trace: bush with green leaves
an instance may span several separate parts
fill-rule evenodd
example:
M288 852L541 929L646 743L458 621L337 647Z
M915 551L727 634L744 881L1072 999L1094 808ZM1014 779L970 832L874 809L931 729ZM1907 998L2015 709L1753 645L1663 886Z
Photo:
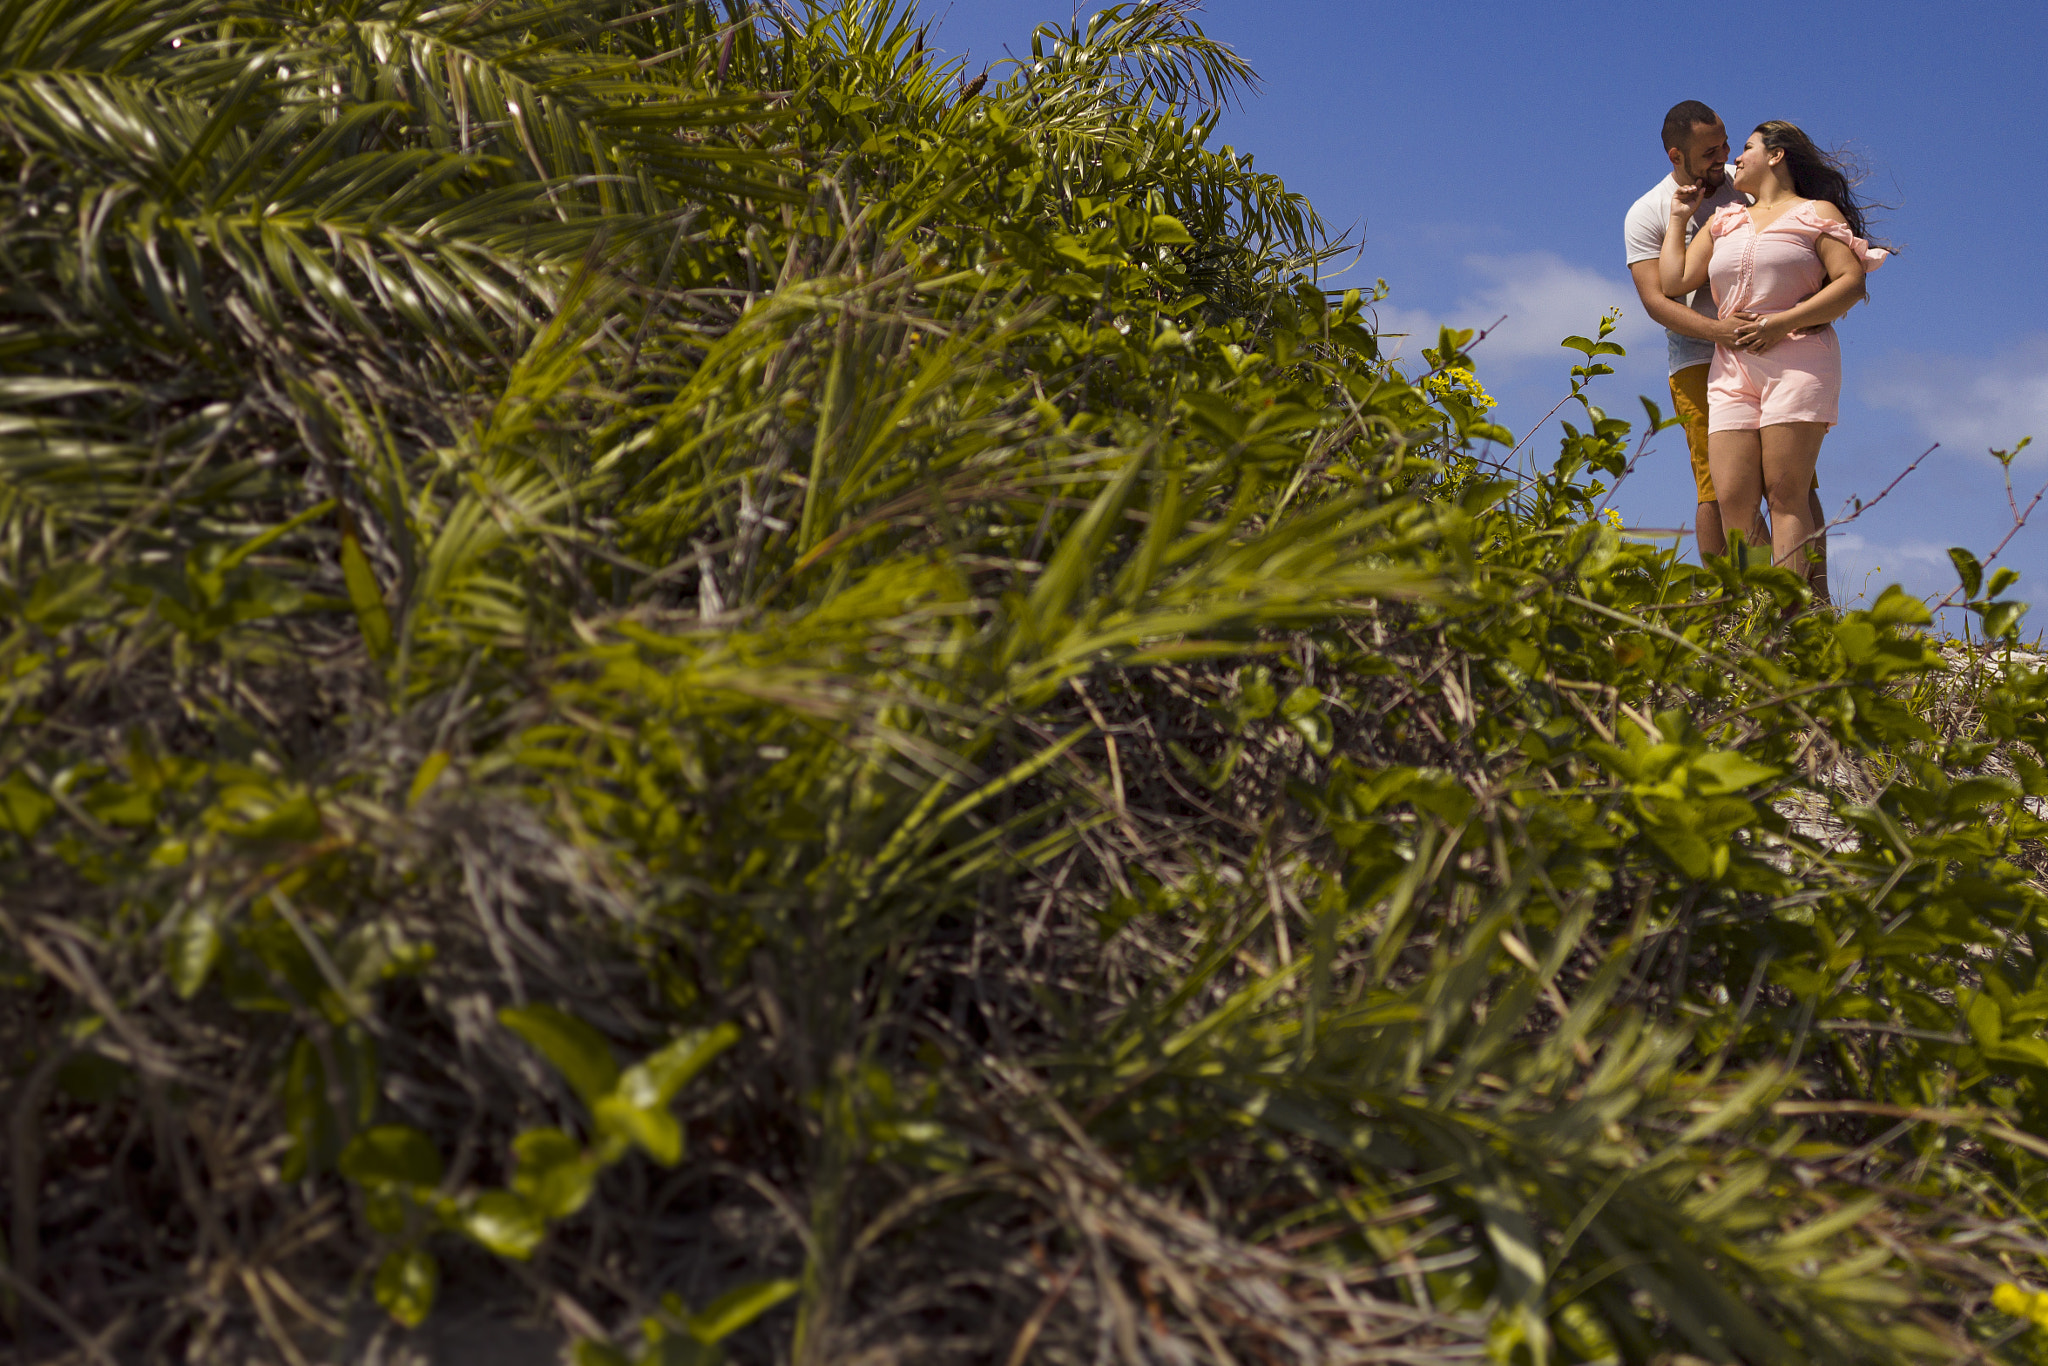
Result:
M1504 480L1469 335L1448 333L1406 369L1382 357L1370 295L1317 286L1334 248L1310 207L1210 134L1249 70L1173 4L1124 5L1036 36L1030 56L983 74L933 58L916 15L893 5L359 4L6 0L0 11L0 1004L9 1153L0 1307L24 1359L288 1359L385 1349L444 1301L548 1316L581 1361L1101 1361L1918 1362L2039 1360L2048 1066L2040 800L2048 791L2048 673L2018 652L2011 574L1956 559L1989 647L1957 650L1898 589L1839 615L1744 552L1701 569L1617 529L1605 502L1662 429L1597 407L1611 323L1569 340L1572 416L1548 469Z

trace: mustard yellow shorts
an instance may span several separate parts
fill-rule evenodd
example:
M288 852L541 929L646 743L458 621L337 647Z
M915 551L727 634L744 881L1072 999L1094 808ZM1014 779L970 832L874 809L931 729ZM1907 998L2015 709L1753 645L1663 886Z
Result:
M1675 413L1683 422L1699 504L1717 502L1708 459L1708 387L1710 364L1701 363L1670 374L1670 389ZM1818 488L1817 471L1812 486Z

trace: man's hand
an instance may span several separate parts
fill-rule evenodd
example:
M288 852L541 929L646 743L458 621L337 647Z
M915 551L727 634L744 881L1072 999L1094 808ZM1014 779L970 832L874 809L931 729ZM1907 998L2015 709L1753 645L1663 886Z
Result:
M1728 319L1717 319L1703 315L1675 299L1665 296L1659 287L1658 264L1654 259L1631 263L1629 269L1645 312L1652 321L1682 336L1694 338L1734 349L1737 322L1756 315L1737 315Z

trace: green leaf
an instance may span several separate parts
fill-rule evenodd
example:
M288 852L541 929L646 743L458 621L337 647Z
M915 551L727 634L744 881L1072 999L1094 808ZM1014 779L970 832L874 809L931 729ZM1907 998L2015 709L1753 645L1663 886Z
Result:
M431 1312L438 1286L438 1264L433 1256L421 1248L406 1248L389 1252L380 1263L373 1282L374 1299L395 1321L408 1328L418 1327Z
M449 765L451 757L447 751L437 749L427 755L421 763L408 792L407 803L408 809L415 807Z
M1878 637L1877 628L1866 619L1859 617L1844 617L1836 622L1833 629L1847 660L1852 663L1864 663L1872 659L1876 651Z
M1982 618L1983 632L1987 638L1996 639L2015 634L2029 604L2016 601L1995 602L1984 609Z
M381 660L390 657L393 647L393 630L381 589L357 538L353 533L343 533L340 557L349 601L356 615L361 633L373 657Z
M364 1218L373 1230L388 1237L395 1237L406 1233L413 1224L422 1207L411 1191L392 1186L376 1186L363 1189Z
M1725 845L1717 847L1690 830L1681 826L1658 824L1649 826L1646 832L1654 844L1689 878L1696 881L1704 881L1717 875L1717 861L1725 864L1726 854Z
M1953 812L1968 812L1989 803L2016 800L2024 791L2017 782L2002 775L1987 774L1966 778L1954 784L1948 794L1948 805Z
M174 990L181 1000L190 1000L200 991L219 960L223 945L217 904L209 900L188 907L179 914L166 939L165 952L166 970Z
M154 794L139 784L106 782L97 785L86 794L83 803L90 814L107 825L132 829L147 828L155 824L157 805Z
M1473 1199L1478 1208L1499 1275L1498 1295L1505 1307L1532 1311L1524 1317L1547 1344L1547 1334L1542 1331L1540 1311L1547 1277L1541 1241L1524 1199L1508 1181L1497 1178L1474 1182ZM1537 1361L1544 1358L1540 1350L1534 1354Z
M702 1310L690 1316L688 1326L692 1335L705 1344L716 1344L751 1324L764 1313L798 1293L799 1283L786 1278L756 1282L740 1286L721 1295Z
M432 1139L418 1130L404 1125L383 1125L363 1131L354 1138L343 1152L339 1165L342 1175L362 1185L406 1186L431 1189L439 1184L443 1175L442 1157Z
M1981 1055L1988 1061L2048 1070L2048 1043L2037 1038L2021 1037L1985 1043L1980 1046Z
M1315 710L1323 704L1323 695L1316 689L1307 685L1301 685L1292 690L1281 706L1282 717L1290 721Z
M0 779L0 824L25 838L32 838L57 809L57 803L19 768Z
M1448 823L1455 824L1466 820L1476 806L1476 800L1455 774L1430 770L1418 770L1406 776L1405 781L1398 780L1401 796L1418 809L1430 812Z
M549 1004L538 1003L501 1009L498 1020L530 1044L550 1062L594 1113L600 1099L612 1091L619 1078L619 1069L606 1039L591 1026Z
M1982 582L1982 569L1974 554L1962 547L1953 547L1947 552L1959 575L1965 598L1976 598Z
M293 1181L327 1169L335 1157L334 1148L338 1141L338 1123L328 1102L327 1077L317 1049L309 1038L302 1036L293 1045L283 1079L283 1104L285 1127L292 1141L280 1169L286 1180Z
M865 95L839 90L826 90L818 93L821 99L841 115L851 115L865 112L880 107L879 101Z
M1980 1046L1994 1046L2001 1042L2003 1031L2002 1015L1995 1000L1986 994L1978 994L1971 997L1965 1008L1965 1020L1972 1036Z
M1172 216L1162 214L1151 217L1148 236L1153 243L1163 245L1192 245L1194 240L1180 220Z
M626 1138L641 1147L656 1161L665 1166L673 1166L682 1156L684 1138L681 1125L664 1106L639 1106L616 1094L602 1096L594 1109L600 1131Z
M1695 758L1689 765L1695 774L1704 776L1706 780L1698 785L1702 794L1713 795L1737 791L1766 782L1779 776L1782 770L1770 765L1759 763L1733 751L1712 751Z
M1932 624L1932 617L1925 603L1907 593L1896 583L1886 587L1867 613L1867 619L1877 624L1924 625Z
M512 1188L551 1220L568 1217L584 1207L594 1187L597 1166L587 1157L581 1144L560 1129L544 1128L521 1132L512 1143L517 1163Z
M476 1197L456 1216L457 1227L479 1244L495 1254L516 1260L528 1260L546 1235L546 1221L541 1211L524 1197L511 1191L489 1191Z
M236 840L251 844L280 843L305 843L319 838L324 832L324 821L318 805L310 793L299 791L286 796L265 814L241 824L228 827L225 832Z
M613 1090L629 1106L644 1108L666 1106L680 1089L720 1053L740 1038L741 1032L737 1025L727 1022L714 1027L690 1031L622 1073Z
M1102 547L1114 530L1117 519L1137 486L1138 477L1151 462L1140 453L1132 453L1080 518L1070 528L1033 587L1028 603L1032 625L1043 635L1051 635L1057 619L1097 569Z
M102 591L106 583L106 572L96 565L74 562L47 568L36 580L22 611L23 618L47 630L55 630L101 612L111 605L111 599Z
M1589 358L1601 355L1626 355L1625 349L1618 344L1604 341L1596 341L1581 336L1573 335L1561 341L1561 347L1581 352ZM1611 369L1604 367L1594 367L1595 370L1612 373Z
M584 1338L577 1340L570 1352L571 1366L632 1366L631 1359L616 1348L593 1339Z
M1261 664L1244 670L1239 675L1239 708L1244 719L1262 719L1272 714L1278 703L1277 691L1273 684L1270 670Z
M1287 723L1294 730L1303 737L1311 752L1320 757L1327 757L1334 747L1335 733L1333 725L1326 713L1319 709L1290 716Z

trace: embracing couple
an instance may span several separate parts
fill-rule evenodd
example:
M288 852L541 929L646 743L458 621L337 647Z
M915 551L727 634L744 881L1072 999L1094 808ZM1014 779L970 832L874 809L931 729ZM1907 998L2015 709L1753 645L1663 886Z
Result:
M1869 245L1862 210L1840 165L1793 124L1773 120L1756 126L1731 167L1726 129L1712 108L1690 99L1670 109L1662 133L1671 173L1632 206L1624 223L1628 264L1647 313L1668 330L1671 397L1685 428L1697 488L1696 537L1701 555L1726 553L1726 534L1740 532L1751 545L1771 544L1773 562L1803 573L1821 603L1827 600L1825 533L1815 470L1822 438L1837 421L1841 380L1840 348L1832 324L1864 296L1864 278L1887 254ZM1769 503L1768 533L1758 505Z

